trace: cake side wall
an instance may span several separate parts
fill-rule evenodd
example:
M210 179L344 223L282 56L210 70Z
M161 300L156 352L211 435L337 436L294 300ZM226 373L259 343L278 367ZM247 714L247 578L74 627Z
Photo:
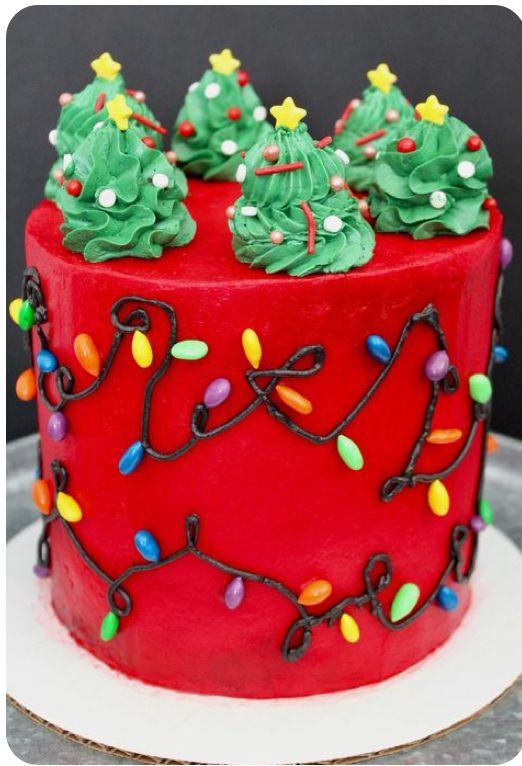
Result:
M50 461L58 458L70 474L67 490L81 505L84 517L73 528L82 545L112 579L141 559L133 543L137 529L153 533L164 556L186 545L185 518L195 512L201 519L198 544L205 554L229 565L277 580L296 594L315 577L328 580L334 588L330 599L308 611L319 614L343 597L364 592L363 569L372 555L385 553L393 564L392 583L378 595L386 614L398 587L407 581L418 584L422 601L435 589L448 560L453 527L468 523L475 509L481 457L481 424L461 465L444 480L451 501L449 514L439 518L428 509L426 483L406 488L387 503L380 498L385 480L402 473L422 429L431 389L423 371L426 358L440 347L431 328L422 322L412 329L390 374L343 433L358 444L366 462L360 471L349 470L337 454L335 439L318 444L300 436L270 415L263 403L233 427L210 439L201 439L176 461L159 461L147 456L130 476L120 475L117 462L130 444L140 439L145 385L168 343L169 327L164 311L151 306L149 338L156 355L151 370L140 369L132 358L130 334L123 341L106 380L93 395L66 405L69 435L58 443L47 437L48 410L38 401L44 477L50 478ZM432 303L436 307L452 363L458 367L461 383L458 392L439 396L432 428L460 428L466 436L473 418L466 378L487 368L500 234L499 227L430 260L429 270L417 259L410 269L382 269L366 279L351 279L351 275L288 282L286 278L212 285L124 274L104 265L103 272L75 257L65 262L33 235L27 238L27 262L39 271L48 310L50 343L60 361L74 369L77 389L93 381L74 360L73 339L80 331L91 334L104 359L114 337L110 307L126 295L164 301L176 311L177 340L198 339L206 341L210 353L198 361L175 360L153 391L150 416L150 443L159 453L172 451L190 439L190 417L210 381L223 376L233 383L230 398L210 413L207 429L227 421L252 402L253 392L244 375L250 368L240 344L243 329L254 327L263 346L262 369L280 368L297 349L314 343L325 348L324 368L309 377L281 379L314 404L310 415L293 413L272 393L269 398L298 425L315 434L328 433L369 389L383 367L365 351L368 334L382 335L393 351L409 318ZM85 565L61 524L51 528L53 602L59 617L81 643L114 667L152 683L193 692L258 697L306 695L344 689L378 681L403 670L444 642L457 627L469 602L468 586L447 580L461 600L458 609L450 613L433 604L412 625L396 631L383 626L367 606L345 608L358 622L361 639L352 645L343 639L338 623L314 627L309 648L297 662L287 662L280 652L286 633L298 615L287 598L258 582L246 581L245 598L236 610L227 609L222 598L230 576L193 555L129 578L124 585L132 600L132 610L110 642L99 640L100 624L108 609L106 584ZM424 445L416 470L432 473L443 469L458 455L462 442L444 446Z

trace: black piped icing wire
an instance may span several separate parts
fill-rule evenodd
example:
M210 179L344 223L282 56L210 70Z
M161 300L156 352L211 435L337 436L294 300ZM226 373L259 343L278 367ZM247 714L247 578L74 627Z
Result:
M462 547L472 533L467 526L458 523L451 531L448 561L435 587L424 602L401 620L393 621L385 612L378 596L392 581L392 562L387 554L381 553L369 557L363 573L365 588L360 594L347 596L320 614L310 614L297 595L282 583L269 577L231 566L203 552L198 546L200 522L197 513L187 516L185 522L186 546L157 561L148 561L129 567L115 579L106 574L87 553L70 524L58 512L55 505L49 515L43 517L43 528L38 541L38 565L50 568L49 530L53 521L60 523L85 564L106 583L109 608L118 618L129 616L133 602L122 584L132 576L167 565L187 555L192 555L231 576L257 582L273 589L291 602L299 614L288 629L280 649L284 659L291 662L300 659L311 645L313 627L325 623L330 627L341 618L346 607L367 607L385 628L396 631L403 629L420 617L435 600L443 583L452 571L457 582L466 582L474 571L479 536L474 531L468 568L464 571ZM168 317L171 329L168 348L162 363L149 380L145 392L142 434L144 449L153 457L164 460L176 459L200 439L213 437L246 417L262 403L271 415L293 432L318 445L335 438L352 421L373 395L391 369L412 329L420 321L434 329L441 349L448 350L435 307L429 305L421 312L412 315L405 325L393 354L367 392L334 429L322 436L304 430L276 406L268 397L281 377L307 377L319 371L324 363L325 352L322 346L303 346L278 369L248 370L246 378L256 397L247 407L228 421L209 431L204 431L209 411L202 403L195 406L191 422L192 437L182 447L171 453L157 453L148 442L148 428L152 391L155 384L166 372L170 364L170 348L176 339L176 318L173 309L164 302L133 297L120 299L114 305L110 316L116 329L111 348L98 378L85 390L72 394L73 375L66 367L57 369L57 388L61 399L54 405L46 397L41 373L38 382L41 399L51 411L59 410L67 401L82 398L96 389L106 377L124 334L139 329L146 331L150 325L148 314L143 308L131 310L124 321L119 319L119 310L128 303L142 303L164 309ZM429 482L448 475L460 464L469 450L480 422L485 421L480 484L477 493L477 508L481 497L488 428L491 409L489 405L473 403L471 425L463 446L454 460L444 469L435 474L413 473L429 431L440 392L451 393L459 387L457 368L450 366L444 380L432 382L432 392L426 411L422 432L413 447L403 474L386 480L380 494L384 501L390 500L406 486ZM36 330L42 348L47 348L47 338L41 326L46 320L46 311L36 269L27 269L24 275L23 294L35 309ZM501 330L500 300L504 276L499 270L488 370L490 375L494 357L493 351ZM55 459L51 464L56 494L65 490L68 471ZM292 366L307 356L313 357L309 368L296 370ZM257 378L269 378L265 388L258 386ZM377 566L381 570L375 583L372 578Z

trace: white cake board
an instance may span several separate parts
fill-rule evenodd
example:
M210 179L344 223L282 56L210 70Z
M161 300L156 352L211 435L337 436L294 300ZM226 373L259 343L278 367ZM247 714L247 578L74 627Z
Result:
M179 693L146 685L109 669L76 644L55 617L50 604L50 581L36 579L31 570L40 524L32 524L8 543L7 660L7 695L40 720L108 750L158 758L205 763L268 764L307 762L361 756L403 747L446 730L474 716L514 683L522 668L522 612L519 593L522 580L522 555L512 542L493 527L481 534L478 568L472 578L473 602L459 629L445 645L417 665L388 681L348 692L283 700L244 700Z

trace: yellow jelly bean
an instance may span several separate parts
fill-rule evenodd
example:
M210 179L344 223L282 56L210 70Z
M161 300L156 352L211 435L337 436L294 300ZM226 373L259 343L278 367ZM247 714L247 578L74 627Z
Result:
M340 623L340 628L343 638L350 643L355 643L359 641L360 636L360 632L358 624L352 616L346 613L344 613L341 618Z
M262 347L256 332L250 328L244 330L242 337L242 343L244 352L247 359L254 369L258 369L259 367L262 356Z
M133 332L132 345L132 356L140 368L147 368L152 364L153 358L153 351L149 340L143 332L137 330Z
M23 302L21 298L17 298L12 300L9 304L9 314L14 323L18 325L19 323L19 315L21 307Z
M74 523L81 520L83 514L81 508L75 499L71 496L63 492L58 492L56 499L56 506L59 513L65 520L71 523Z
M441 481L437 479L430 484L428 490L428 504L433 513L438 516L444 516L448 513L450 505L450 500L448 492L445 486Z

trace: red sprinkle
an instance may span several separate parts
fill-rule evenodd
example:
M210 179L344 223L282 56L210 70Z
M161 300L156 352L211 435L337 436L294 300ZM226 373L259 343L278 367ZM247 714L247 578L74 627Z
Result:
M228 118L232 121L236 121L240 119L242 115L241 109L237 107L230 107L227 112L227 114Z
M466 144L468 151L478 151L482 145L482 141L478 135L473 135L468 138Z
M308 245L307 250L308 254L313 254L315 250L316 223L311 210L309 206L306 202L302 202L300 206L301 206L307 222L308 230Z
M415 151L417 147L415 142L412 138L404 137L398 141L396 147L398 152L403 153L409 153Z
M152 148L156 148L156 142L151 137L147 136L141 138L142 143L144 143L147 147Z
M246 155L246 150L241 150L240 153L240 155L243 159Z
M243 87L249 83L249 76L247 72L243 70L239 70L237 74L237 81L240 87Z
M355 141L355 146L360 146L382 137L388 132L384 129L380 129L360 138Z
M101 93L100 93L95 103L94 108L94 113L101 111L104 106L106 98L106 94L103 92Z
M304 168L304 163L300 162L295 162L293 163L283 163L278 165L274 165L256 168L254 172L256 176L292 171Z
M482 205L483 208L489 211L493 210L497 207L497 203L495 199L492 197L487 197L484 201Z
M154 130L163 135L167 133L166 129L143 116L135 113L132 113L131 117L142 124Z
M186 120L181 122L178 126L177 131L180 136L187 138L192 136L196 134L196 130L194 125L190 121Z
M81 193L83 187L81 182L75 179L71 179L71 180L67 182L65 188L68 194L77 198Z
M326 136L320 140L316 142L315 146L320 149L323 148L328 145L332 143L332 137L330 136Z
M344 124L349 118L355 109L360 105L360 99L352 99L346 106L341 115L340 119Z

